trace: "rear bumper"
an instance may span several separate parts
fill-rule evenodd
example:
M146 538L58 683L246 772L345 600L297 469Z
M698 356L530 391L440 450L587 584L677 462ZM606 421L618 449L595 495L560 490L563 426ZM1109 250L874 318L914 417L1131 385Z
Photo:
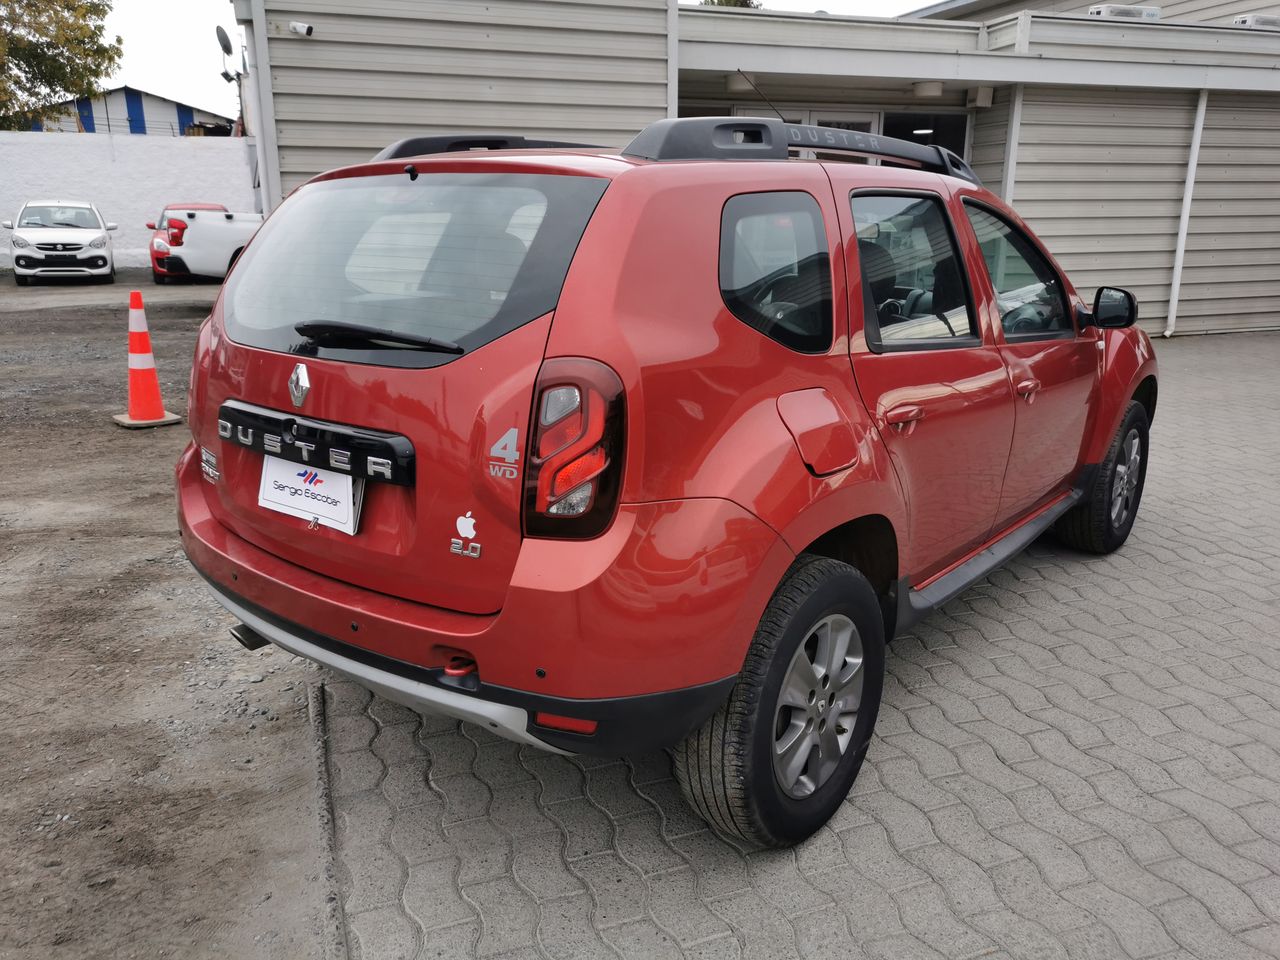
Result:
M472 720L512 739L572 752L618 756L672 745L712 714L733 684L760 615L794 555L769 527L730 501L706 499L623 506L609 534L590 542L525 540L501 612L487 616L468 615L392 597L323 576L282 560L237 536L212 516L207 502L218 490L201 478L199 459L189 448L178 465L179 523L185 552L225 606L265 637L417 709ZM594 735L577 735L533 724L535 711L598 722ZM475 660L477 673L467 678L445 677L443 668L452 653Z
M703 722L726 697L736 677L694 687L644 696L593 700L573 700L542 696L448 676L439 668L425 668L403 663L313 632L283 620L209 582L214 598L244 623L281 648L329 668L384 697L420 712L442 715L479 725L507 738L556 752L619 756L639 754L673 744ZM540 712L597 722L596 733L583 735L538 726L533 719Z

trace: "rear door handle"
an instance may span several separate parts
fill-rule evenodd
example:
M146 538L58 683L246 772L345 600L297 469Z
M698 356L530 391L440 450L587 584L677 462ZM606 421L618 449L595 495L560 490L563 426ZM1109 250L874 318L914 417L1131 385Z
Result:
M920 405L907 404L892 408L886 412L884 417L886 425L895 428L901 435L910 435L916 423L924 417L924 410Z
M1029 378L1018 383L1016 387L1016 392L1030 404L1034 401L1035 396L1042 386L1041 382L1037 379Z

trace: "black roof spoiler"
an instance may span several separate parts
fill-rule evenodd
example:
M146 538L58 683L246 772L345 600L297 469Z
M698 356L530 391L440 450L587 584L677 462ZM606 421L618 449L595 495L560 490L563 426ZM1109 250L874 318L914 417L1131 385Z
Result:
M658 161L707 159L712 160L788 159L793 151L812 150L824 153L845 153L880 157L915 165L923 169L956 177L981 185L981 181L964 160L946 148L837 128L788 123L774 118L701 117L658 120L642 130L621 153L625 156Z
M600 149L593 145L579 143L526 138L520 135L505 133L466 133L410 137L391 144L375 155L372 161L380 161L433 154L479 150L580 148Z

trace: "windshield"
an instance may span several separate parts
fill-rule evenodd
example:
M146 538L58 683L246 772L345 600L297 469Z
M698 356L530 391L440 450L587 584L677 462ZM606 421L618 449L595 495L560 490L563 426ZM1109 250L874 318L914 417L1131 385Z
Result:
M92 229L101 229L101 224L97 215L92 208L85 206L61 205L28 205L23 210L18 223L18 228L41 227L62 227Z
M223 299L224 322L230 339L250 346L353 362L422 367L447 362L452 355L334 345L307 340L293 328L303 322L342 322L455 342L468 352L554 309L576 247L609 181L585 176L486 174L423 174L414 182L402 174L326 181L301 188L265 223L230 276Z

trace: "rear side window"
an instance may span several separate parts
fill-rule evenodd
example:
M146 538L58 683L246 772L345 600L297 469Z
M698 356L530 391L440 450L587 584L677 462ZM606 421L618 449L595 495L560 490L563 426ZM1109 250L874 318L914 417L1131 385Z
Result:
M554 309L576 247L609 181L589 177L503 174L426 174L411 182L406 176L360 177L317 183L298 190L263 226L228 279L223 301L224 319L230 339L249 346L352 362L421 367L447 362L453 355L309 341L294 330L294 324L310 321L338 321L457 342L467 353Z
M881 195L855 194L851 199L863 285L865 322L869 344L878 349L918 349L931 347L970 346L979 341L966 281L953 234L939 196L908 194Z
M813 196L803 192L778 192L737 195L729 199L722 212L719 277L722 299L736 317L777 342L800 352L825 352L832 341L832 302L829 254L820 208Z

